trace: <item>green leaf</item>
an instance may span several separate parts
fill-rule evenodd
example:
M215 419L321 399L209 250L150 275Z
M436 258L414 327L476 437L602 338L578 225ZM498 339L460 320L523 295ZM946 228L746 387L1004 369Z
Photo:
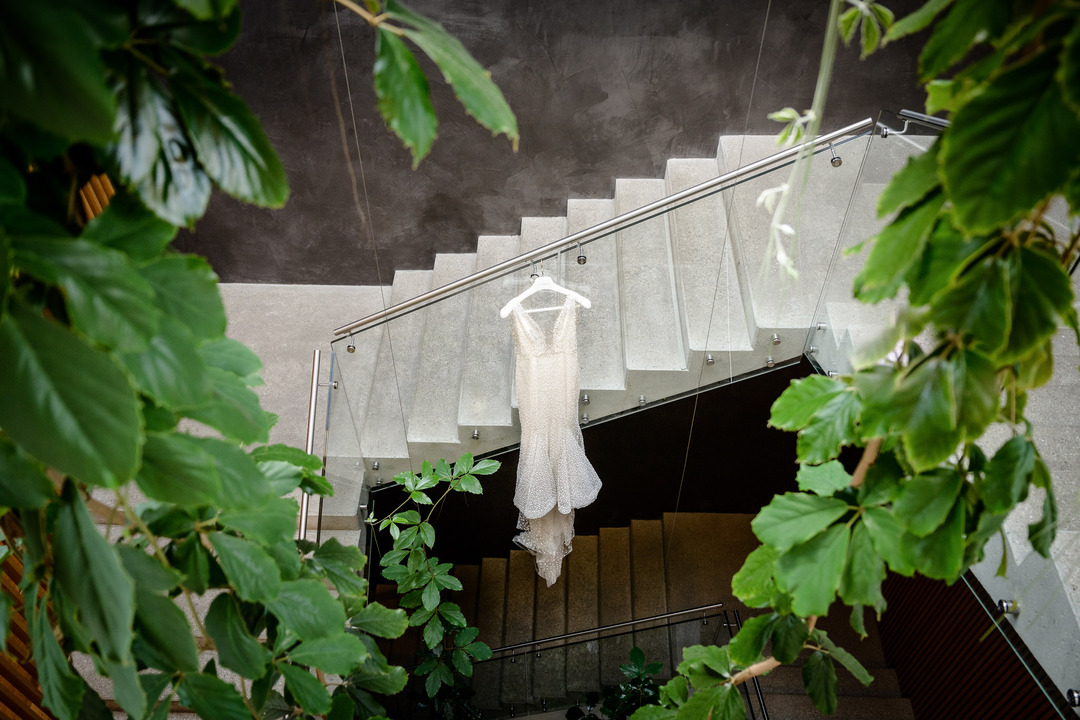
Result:
M945 580L951 583L958 577L963 568L962 564L963 556L964 503L962 498L956 502L946 522L931 534L922 539L906 533L902 540L901 549L906 561L920 572L930 578Z
M201 717L217 720L250 720L251 716L241 696L233 686L212 675L201 673L188 673L183 675L176 687L180 702L192 710Z
M152 710L172 680L171 676L164 673L144 673L138 676L139 682L144 694L147 709ZM167 719L169 705L171 705L172 694L171 692L160 702L164 709L159 708ZM156 720L162 713L158 712L149 716L151 720ZM105 719L111 718L111 712Z
M868 470L863 485L859 488L858 501L859 506L870 506L884 504L894 500L899 490L899 480L906 475L899 465L893 452L885 452L880 454L875 462Z
M219 19L231 15L237 6L238 0L175 0L176 5L182 8L199 20Z
M433 649L441 644L444 636L445 630L440 618L436 615L425 625L423 633L423 639L428 648Z
M918 537L924 537L937 528L945 521L964 483L963 478L954 470L946 468L939 468L927 473L915 476L903 484L898 498L893 505L893 516L902 523L910 533Z
M779 617L776 613L770 613L749 618L744 622L742 627L728 645L730 657L733 662L742 666L749 666L759 660L767 643L771 636L774 627Z
M840 597L849 605L863 605L874 607L879 612L885 608L885 600L881 591L881 584L887 575L883 558L876 552L869 532L864 523L859 522L853 528L839 590Z
M79 16L68 8L53 4L17 3L5 8L3 25L0 29L0 45L3 49L3 60L0 64L0 108L49 132L75 141L106 142L111 138L112 121L117 105L105 82L105 70L88 28Z
M241 379L229 372L216 368L208 368L207 374L212 383L210 399L206 402L183 410L184 415L216 429L226 436L244 443L267 442L269 431L276 418L261 409L258 397Z
M1014 293L1012 303L1013 315L1008 345L1001 355L1003 361L1017 361L1032 350L1039 347L1058 330L1059 323L1064 324L1072 311L1073 294L1068 275L1057 258L1041 250L1024 247L1009 256L1011 285Z
M376 59L373 69L377 106L386 124L412 152L414 170L428 153L435 138L437 121L429 94L428 83L415 57L401 39L385 28L377 28Z
M826 403L803 430L799 432L796 446L797 458L800 463L813 464L820 463L837 457L842 446L854 443L857 439L856 423L861 409L860 398L854 392L845 392Z
M732 593L749 607L761 607L769 605L775 588L773 576L776 559L779 555L779 551L768 545L761 545L749 554L738 572L732 577Z
M43 608L30 613L29 627L34 660L43 695L43 704L61 720L76 720L82 701L85 685L82 679L74 672L58 642L49 623L47 613Z
M956 0L950 10L935 25L931 36L925 45L919 58L920 79L924 81L942 74L963 57L972 46L987 39L996 39L1011 20L1011 9L1007 3L988 3L981 0Z
M482 488L481 484L477 478L470 474L468 474L459 479L455 487L460 490L473 494L482 494Z
M773 630L772 641L772 656L782 663L787 664L795 662L808 638L809 630L805 622L802 618L790 614L780 616L777 621Z
M315 580L304 579L282 583L278 596L266 604L268 608L279 618L284 626L293 631L301 640L306 640L337 635L342 632L345 624L345 616L343 608L322 583Z
M851 7L840 15L839 22L840 36L846 46L849 44L853 38L858 26L858 22L861 16L859 9L855 7Z
M677 675L667 683L660 687L660 702L664 705L674 705L676 708L685 703L689 696L689 689L687 679L681 675Z
M276 444L257 447L251 450L250 455L258 463L277 461L282 461L310 471L316 472L322 469L322 462L316 455L310 454L298 448L283 444Z
M445 31L442 26L413 12L396 0L388 0L385 7L387 16L413 27L405 29L405 35L433 60L468 113L494 135L505 134L517 150L518 136L517 120L501 92L491 80L490 74L473 58L457 39Z
M272 557L264 550L256 544L243 539L216 532L206 535L216 552L223 569L238 596L244 601L268 603L280 595L283 586L278 568Z
M206 593L209 581L209 570L210 558L208 553L202 545L198 535L193 535L188 538L175 543L172 561L174 566L184 574L182 584L186 589L199 594Z
M154 592L168 592L177 586L182 578L181 572L164 564L154 555L145 548L140 548L129 545L114 545L126 572L135 580L139 589Z
M988 510L998 513L1007 513L1027 495L1028 484L1033 475L1036 457L1034 445L1026 437L1018 436L1012 438L1001 447L987 465L982 493L982 498Z
M231 593L222 593L213 600L204 622L218 652L218 659L223 666L249 679L258 679L265 674L267 665L271 659L271 652L250 633L241 614L240 608Z
M807 694L811 699L819 712L828 715L835 712L837 703L836 691L837 687L837 678L833 664L828 655L819 651L811 654L802 667L802 675Z
M779 557L776 566L775 577L779 587L792 595L794 612L800 616L825 615L834 600L841 582L849 541L850 533L846 525L835 525L804 543L795 546Z
M327 715L326 720L353 720L356 710L354 702L346 693L340 692L332 696L332 707Z
M973 98L954 115L953 124L943 139L942 160L943 177L959 223L974 234L1016 219L1063 186L1073 173L1080 155L1080 121L1064 102L1059 84L1054 81L1057 59L1055 53L1048 50L1037 54L996 76L982 93ZM1046 138L1056 138L1055 142L1046 142Z
M467 622L461 610L460 606L455 603L449 602L444 602L439 605L437 610L444 620L450 623L450 625L458 627L465 627Z
M140 391L152 397L157 404L173 410L198 405L209 400L211 389L206 366L196 349L196 342L189 329L171 316L162 316L160 322L158 334L152 338L147 349L137 353L122 354L121 359L135 380L136 386Z
M881 29L877 22L874 22L872 18L866 17L861 24L861 37L862 51L859 59L864 59L874 52L881 38Z
M870 536L876 550L888 564L890 569L903 575L910 576L913 571L913 567L903 554L903 545L904 529L890 511L882 508L867 508L863 514L863 521Z
M53 547L57 588L73 606L78 608L80 621L94 639L103 658L119 663L130 662L134 611L134 583L124 570L114 547L101 535L89 514L74 483L68 480L64 486L58 506Z
M25 453L16 445L5 438L0 437L0 507L28 509L38 509L56 497L56 491L45 473L44 466Z
M997 415L1001 395L997 369L987 357L975 351L966 350L955 357L957 383L959 387L958 404L958 424L963 431L966 439L973 441L980 437Z
M469 473L475 476L484 476L493 474L501 467L501 463L499 461L488 459L484 459L476 463Z
M263 366L257 354L240 342L227 337L223 337L200 346L199 353L208 366L222 369L240 377L250 387L260 386L263 381L257 376ZM293 458L297 460L296 464L307 467L315 460L314 467L310 468L316 471L321 468L321 464L316 457L308 454L296 448L287 448L293 452L277 451L278 459ZM279 445L280 449L289 446Z
M685 702L678 713L679 720L735 720L742 720L746 717L742 698L737 687L729 684L725 684L698 691Z
M142 276L154 287L158 307L187 326L197 341L217 339L224 335L226 324L224 306L217 287L217 277L206 260L192 255L172 255L160 258L141 269Z
M473 664L468 655L462 649L455 649L451 655L452 663L455 669L462 675L466 677L472 677L473 673Z
M902 430L902 438L907 459L916 471L932 468L947 459L955 450L963 436L958 420L956 377L957 366L955 360L943 359L939 356L924 361L899 381L894 399L897 410L906 416Z
M251 457L240 448L233 444L216 438L204 438L194 437L190 440L211 457L221 477L223 488L220 501L221 506L226 509L264 509L270 500L286 500L272 496L265 478ZM284 538L273 537L267 544L273 544ZM286 535L291 536L291 529Z
M82 339L13 302L10 307L11 313L0 320L0 395L5 399L0 405L0 426L30 454L48 465L87 483L114 487L131 478L136 469L141 441L141 418L135 393L125 374L112 357L89 346Z
M784 551L817 535L848 511L848 504L842 500L800 493L786 493L774 498L751 523L753 531L761 541L779 550Z
M644 705L635 710L630 716L630 720L674 720L677 716L677 710L655 705ZM661 697L661 701L663 701L664 695L664 689L679 679L685 684L685 678L678 677L660 689Z
M343 546L336 539L332 538L317 548L312 559L326 572L327 576L334 584L341 595L359 597L366 596L367 584L363 577L357 574L362 568L367 560L357 547Z
M953 0L929 0L911 13L892 25L886 34L886 41L895 40L923 29L928 26L941 11L953 2Z
M1056 536L1057 524L1057 505L1052 486L1047 485L1043 505L1042 517L1036 522L1028 525L1028 537L1034 550L1045 558L1050 558L1050 550Z
M823 375L812 375L805 378L793 380L790 385L772 405L769 425L779 429L793 431L805 428L812 420L817 412L828 403L846 391L846 386L841 382Z
M836 492L849 486L852 478L844 469L839 461L833 460L820 465L801 465L796 477L800 490L807 492L812 492L825 497L831 496Z
M213 6L212 16L204 16L200 13L192 12L188 14L178 9L158 6L153 29L147 27L148 34L165 42L191 50L200 55L217 55L230 48L238 36L241 23L241 15L234 0L223 2L215 2L211 0L181 0L177 4L190 9L196 6ZM202 22L192 22L191 15L200 18Z
M268 207L282 207L288 195L288 186L283 166L270 144L257 119L243 101L216 82L201 74L181 73L172 83L176 105L182 117L202 168L225 192L247 202Z
M976 346L991 356L1004 346L1009 336L1012 313L1012 298L1010 289L1007 264L999 258L991 257L967 269L949 289L935 298L933 305L933 320L940 329L952 328L958 332L972 335Z
M285 680L286 687L300 706L309 714L323 714L329 711L332 705L332 700L324 685L320 682L305 669L285 663L275 665Z
M215 464L215 459L193 437L180 433L148 433L143 451L143 464L137 477L139 488L150 497L160 501L190 507L219 502L222 494L222 481Z
M726 647L694 645L683 649L683 661L677 666L677 672L687 677L692 687L699 691L714 686L719 680L729 677L733 667Z
M482 642L477 641L469 643L462 649L477 661L484 661L489 659L493 656L493 652L487 644Z
M177 672L196 672L198 668L198 656L191 629L183 612L171 598L137 588L135 624L139 641L153 650L154 662L148 662L151 666L169 673Z
M346 676L369 656L366 646L354 635L342 633L332 636L303 641L289 652L289 661L302 665L312 666L331 674Z
M256 508L221 511L217 519L221 526L240 532L245 536L271 546L290 539L296 531L299 508L295 499L286 497L273 498L265 505Z
M869 686L874 679L860 662L848 652L834 643L823 630L815 629L812 634L812 639L824 647L831 657L848 671L865 686Z
M938 292L949 286L953 279L967 263L969 259L984 245L985 241L982 237L967 238L954 226L949 215L944 215L939 218L931 232L923 253L905 276L910 292L909 300L912 305L924 305L930 302Z
M113 196L103 212L91 220L82 232L81 238L106 247L123 252L134 262L148 262L159 256L176 236L177 228L172 224L162 221L131 196L124 192Z
M153 289L138 273L125 254L86 240L72 238L13 235L12 240L16 264L37 277L60 286L72 324L93 341L121 352L144 350L158 329L158 314L152 311Z
M939 191L933 191L916 203L907 207L875 237L873 246L863 268L855 279L855 298L868 303L875 303L895 296L908 269L916 262L923 251L932 227L946 200L945 194Z

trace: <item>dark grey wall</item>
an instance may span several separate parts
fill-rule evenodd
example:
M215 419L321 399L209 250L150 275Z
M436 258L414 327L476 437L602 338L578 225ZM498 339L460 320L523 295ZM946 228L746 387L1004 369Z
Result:
M181 249L206 255L224 281L351 284L390 283L395 268L430 268L435 251L473 251L478 234L516 234L521 216L563 214L568 197L611 197L615 177L660 177L667 157L710 157L721 134L776 132L766 114L788 105L804 110L811 103L828 0L625 0L590 3L557 0L463 0L454 3L414 0L412 6L446 25L493 75L518 117L522 139L516 155L505 138L496 139L469 119L435 72L431 89L441 125L432 154L413 172L409 155L378 118L371 84L374 38L368 26L343 9L335 11L342 35L339 47L334 5L316 0L243 0L244 28L236 47L220 60L235 88L261 118L288 171L292 194L284 210L249 208L217 192L198 230L176 241ZM878 109L921 108L923 94L916 88L914 55L919 44L906 39L861 62L854 48L841 52L830 95L826 126L831 129L877 113ZM916 4L911 0L889 1L900 17Z

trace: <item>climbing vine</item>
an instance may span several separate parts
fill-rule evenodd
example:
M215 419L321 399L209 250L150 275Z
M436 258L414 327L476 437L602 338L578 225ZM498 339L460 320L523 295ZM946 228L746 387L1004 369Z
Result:
M751 524L760 542L733 580L733 592L749 606L767 611L749 620L728 647L687 647L676 677L660 690L660 704L638 710L634 719L744 718L736 685L808 653L802 667L805 689L821 713L836 710L836 662L868 684L870 675L815 625L837 598L851 608L850 625L864 635L867 609L879 615L887 608L880 588L888 570L907 576L917 573L950 583L985 556L985 544L1000 535L1008 513L1036 487L1044 493L1042 517L1028 526L1028 539L1036 552L1048 558L1058 521L1054 485L1024 413L1028 392L1047 382L1053 370L1053 336L1064 326L1080 336L1069 273L1077 258L1080 233L1046 222L1051 205L1066 205L1071 219L1080 211L1080 7L1073 3L1018 3L977 0L933 0L898 22L871 3L856 2L842 15L835 0L829 33L850 40L860 26L865 56L878 45L934 25L918 61L929 113L947 112L951 124L928 150L896 174L878 199L878 215L891 221L862 248L869 251L853 291L858 300L871 304L907 295L892 325L854 359L854 372L840 377L814 376L793 382L772 407L771 425L797 433L798 491L775 497ZM989 457L978 443L991 423L1005 423L1012 436ZM838 459L845 447L862 452L851 473ZM801 115L786 113L780 118L798 124Z

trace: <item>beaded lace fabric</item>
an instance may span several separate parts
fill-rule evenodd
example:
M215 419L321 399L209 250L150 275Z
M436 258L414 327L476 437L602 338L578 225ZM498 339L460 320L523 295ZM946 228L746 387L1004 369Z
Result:
M572 549L574 510L594 502L602 483L585 454L582 434L577 420L579 373L576 331L576 302L569 296L558 313L543 313L544 327L516 301L510 313L516 356L516 383L521 429L520 455L514 504L519 510L518 528L522 531L514 541L533 554L538 574L551 586L560 575L562 560Z

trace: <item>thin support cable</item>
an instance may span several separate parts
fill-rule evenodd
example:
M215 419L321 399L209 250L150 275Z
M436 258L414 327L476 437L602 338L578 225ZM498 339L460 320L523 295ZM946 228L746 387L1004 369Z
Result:
M366 178L359 139L359 132L349 77L337 7L337 3L333 3L334 17L338 38L349 108L353 129L355 147L364 202L364 209L362 209L357 191L356 173L351 162L351 154L346 150L346 159L353 187L354 202L362 223L366 225L373 255L379 288L383 287L383 280L377 244L374 232L368 191L366 185ZM397 394L397 399L403 432L407 434L407 426L399 376L391 330L388 322L386 330L386 337ZM331 73L331 82L342 134L343 144L347 144L344 122L340 114L340 103ZM380 292L380 299L384 312L388 307L386 294Z

